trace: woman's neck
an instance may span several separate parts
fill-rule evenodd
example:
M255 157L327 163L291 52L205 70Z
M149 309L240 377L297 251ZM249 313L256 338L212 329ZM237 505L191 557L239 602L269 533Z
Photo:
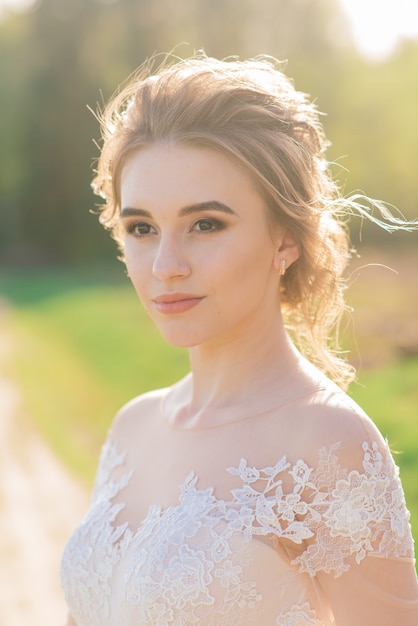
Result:
M179 426L186 428L226 423L244 418L248 415L262 413L304 394L313 387L314 371L292 344L283 326L276 318L274 326L268 325L251 330L239 336L229 336L229 340L195 347L190 350L191 374L177 385L172 396L170 411L172 420Z

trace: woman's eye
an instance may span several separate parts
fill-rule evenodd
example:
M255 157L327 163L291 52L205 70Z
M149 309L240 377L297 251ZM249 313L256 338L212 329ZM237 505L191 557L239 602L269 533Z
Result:
M152 228L150 224L143 222L139 222L129 225L127 230L129 234L133 234L134 236L141 237L149 235L152 232Z
M199 232L208 232L212 231L219 230L223 227L223 224L217 220L214 219L202 218L195 223L193 229Z

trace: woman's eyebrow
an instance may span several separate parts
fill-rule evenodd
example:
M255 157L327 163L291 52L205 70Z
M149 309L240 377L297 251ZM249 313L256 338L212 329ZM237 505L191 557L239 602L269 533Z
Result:
M150 218L152 217L151 213L145 210L141 209L126 207L121 210L120 215L119 217L122 219L134 216L138 217L139 216L143 217Z
M195 203L182 208L179 211L179 216L184 216L208 210L218 211L232 215L237 215L228 205L218 201L203 201L205 202ZM120 217L122 219L130 217L139 217L152 218L152 214L148 211L138 208L125 207L121 210Z
M200 212L206 210L213 210L222 212L233 215L237 214L227 205L218 201L208 201L197 203L184 207L179 211L179 215L182 216Z

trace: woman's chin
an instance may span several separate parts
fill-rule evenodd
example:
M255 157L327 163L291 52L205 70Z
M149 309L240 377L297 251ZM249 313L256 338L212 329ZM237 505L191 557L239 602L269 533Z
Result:
M203 342L196 337L192 337L189 335L186 336L179 333L174 333L164 332L160 329L160 334L165 341L173 347L178 348L182 348L187 349L195 347Z

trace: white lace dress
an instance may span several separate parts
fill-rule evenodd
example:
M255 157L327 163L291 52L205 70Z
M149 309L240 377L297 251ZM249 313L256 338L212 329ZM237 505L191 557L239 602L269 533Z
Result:
M213 488L199 488L199 478L192 470L180 487L177 505L166 508L151 506L145 519L136 529L116 520L123 506L123 493L129 486L134 471L126 465L125 454L109 438L103 450L91 508L67 544L62 560L61 579L68 606L77 626L222 626L255 624L259 626L319 626L351 622L342 618L350 603L344 597L345 592L365 605L360 624L382 624L388 612L399 610L412 618L399 624L414 624L418 611L416 584L410 577L413 545L403 493L397 469L387 448L371 441L362 443L362 469L339 466L339 443L318 450L318 462L313 468L303 461L289 462L285 456L274 465L261 468L251 467L243 458L238 466L224 468L240 482L227 499L216 499ZM376 621L376 609L369 617L366 599L371 597L381 608L382 621Z

